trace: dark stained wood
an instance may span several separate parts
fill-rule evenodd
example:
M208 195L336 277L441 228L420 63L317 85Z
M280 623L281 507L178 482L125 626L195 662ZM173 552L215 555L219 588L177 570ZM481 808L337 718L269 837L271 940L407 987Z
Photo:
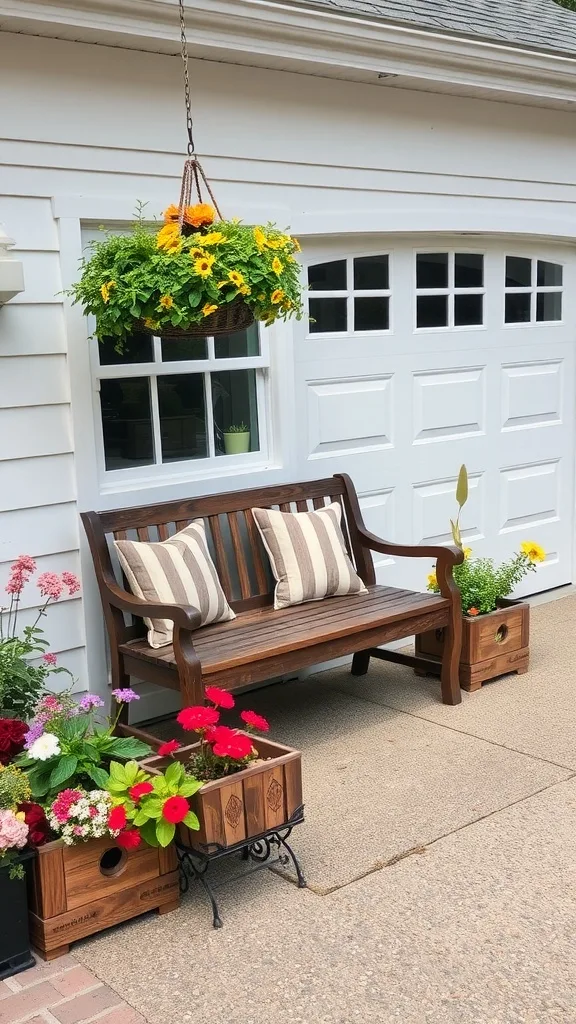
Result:
M354 654L353 673L362 674L368 670L372 649L396 639L441 628L445 631L441 676L443 702L454 704L461 700L458 676L462 622L459 592L452 579L452 569L463 557L457 548L395 545L370 533L364 525L355 489L349 477L343 474L324 479L193 498L142 507L81 514L94 560L109 638L113 686L127 686L131 676L181 692L183 703L201 703L206 682L233 690L347 654ZM266 568L265 553L250 510L254 507L306 510L323 508L328 501L339 501L343 510L342 527L349 553L369 593L345 598L332 598L278 611L273 609L273 582ZM196 518L203 518L211 535L217 570L225 593L237 615L236 620L198 629L199 611L175 605L155 605L135 597L116 581L106 536L136 531L139 537L149 536L153 527L161 540L168 535L168 523L180 529ZM376 586L372 551L389 554L394 558L411 557L436 559L441 596ZM143 617L171 619L174 623L173 645L156 650L150 648L138 625ZM135 627L124 622L126 611L135 617ZM229 533L222 530L223 517L227 517ZM239 585L240 595L234 594L234 578ZM131 731L124 721L122 730Z

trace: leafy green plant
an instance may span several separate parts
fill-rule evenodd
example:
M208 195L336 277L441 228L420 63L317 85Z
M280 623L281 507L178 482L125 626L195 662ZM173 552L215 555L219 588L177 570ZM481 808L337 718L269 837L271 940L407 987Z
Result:
M536 564L545 560L546 555L543 548L535 542L525 541L521 543L519 552L515 554L507 561L496 566L492 558L474 558L470 547L463 547L460 522L462 511L468 499L469 493L467 466L461 465L456 490L456 498L458 505L458 513L455 520L449 519L454 543L464 552L465 561L453 568L453 577L461 593L462 609L465 615L472 616L490 613L497 608L499 600L510 595L522 579L531 571L536 571ZM435 571L428 575L427 589L435 593L440 592Z
M241 423L236 425L231 425L227 427L224 433L231 433L233 434L238 433L246 433L249 431L249 427L245 423Z
M576 11L576 0L554 0L557 4L572 11Z
M214 222L215 210L207 204L185 207L183 225L179 224L179 209L173 205L165 211L165 225L158 231L144 223L142 206L138 210L132 232L128 235L107 234L104 240L91 243L90 256L81 262L81 278L68 294L96 319L96 335L99 339L116 338L116 350L122 351L128 337L139 325L149 330L161 332L163 328L192 328L204 323L219 308L240 296L251 309L255 318L269 324L276 320L302 316L300 273L294 254L300 249L297 241L270 224L264 227L242 225L238 220Z
M127 827L136 829L148 845L166 847L173 841L177 824L181 823L191 829L199 830L199 821L195 813L189 809L188 799L201 788L203 783L193 778L185 772L183 765L176 761L172 762L162 775L151 775L142 770L134 760L123 765L113 761L110 765L110 775L107 788L116 806L123 808Z

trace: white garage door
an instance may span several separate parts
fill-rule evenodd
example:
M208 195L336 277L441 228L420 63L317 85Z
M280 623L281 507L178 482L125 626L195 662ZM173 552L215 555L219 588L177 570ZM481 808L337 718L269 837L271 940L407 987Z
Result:
M296 345L299 449L302 473L309 478L345 471L354 478L369 529L396 542L449 542L449 519L455 512L454 488L459 468L464 461L470 472L471 496L463 516L464 536L476 553L505 559L526 539L536 540L549 552L545 565L524 584L524 593L547 589L572 581L574 516L574 348L576 316L576 261L571 249L545 242L524 243L475 237L411 239L386 237L378 240L322 240L306 246L310 323L302 320ZM381 560L378 566L379 581L423 588L428 564Z

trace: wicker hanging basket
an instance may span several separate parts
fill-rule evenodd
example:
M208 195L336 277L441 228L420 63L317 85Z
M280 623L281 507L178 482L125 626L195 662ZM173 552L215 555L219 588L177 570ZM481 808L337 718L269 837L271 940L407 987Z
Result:
M172 326L153 329L145 325L144 321L137 321L135 327L137 331L152 335L167 340L177 340L187 337L200 337L226 335L245 330L253 324L255 319L252 311L242 296L236 296L233 300L220 306L214 313L208 315L199 323L193 324L186 328Z

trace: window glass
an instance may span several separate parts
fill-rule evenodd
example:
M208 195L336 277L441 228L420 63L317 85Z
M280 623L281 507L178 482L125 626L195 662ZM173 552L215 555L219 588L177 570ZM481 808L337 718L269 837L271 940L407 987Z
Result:
M417 278L417 289L439 289L448 288L448 253L418 253L416 258Z
M389 257L385 255L363 257L354 259L354 290L387 290L389 287Z
M121 469L153 463L154 457L149 378L145 377L101 380L100 395L105 461L106 470Z
M386 297L356 297L354 300L354 330L359 332L364 331L385 330L389 330L389 299Z
M219 371L211 374L215 443L216 455L233 454L241 454L252 451L258 451L260 447L259 436L256 375L254 369Z
M444 327L448 326L448 295L433 295L423 296L421 295L417 297L417 327L421 328Z
M310 333L326 333L347 332L347 300L343 298L322 298L314 299L310 298L309 303L310 322L309 327Z
M311 266L308 269L308 281L309 289L315 291L343 291L347 289L346 270L346 260L339 260Z
M512 257L508 256L506 259L506 277L505 279L506 287L531 287L532 281L532 263L531 259L522 257Z
M454 326L471 326L483 324L483 294L457 294L454 298Z
M111 336L98 343L99 365L116 365L151 362L153 358L153 346L152 337L145 333L135 332L127 339L123 353L117 352L114 347L118 340Z
M562 318L562 292L542 292L537 294L537 299L536 318L538 322L555 321L560 321Z
M510 293L505 296L505 323L517 323L530 322L531 318L531 293Z
M162 462L169 462L187 459L205 458L208 454L207 441L203 374L175 374L158 377L158 397L162 454Z
M454 283L456 288L482 288L484 281L484 258L482 254L466 253L455 253L455 279Z
M537 266L537 286L562 286L563 282L563 269L562 265L539 260Z
M162 349L162 359L164 362L193 360L202 360L206 359L208 355L207 346L207 339L191 335L188 337L166 339L162 339L161 343Z
M254 323L247 329L230 334L217 336L214 341L216 358L230 358L248 356L256 356L260 354L259 334L257 325Z

